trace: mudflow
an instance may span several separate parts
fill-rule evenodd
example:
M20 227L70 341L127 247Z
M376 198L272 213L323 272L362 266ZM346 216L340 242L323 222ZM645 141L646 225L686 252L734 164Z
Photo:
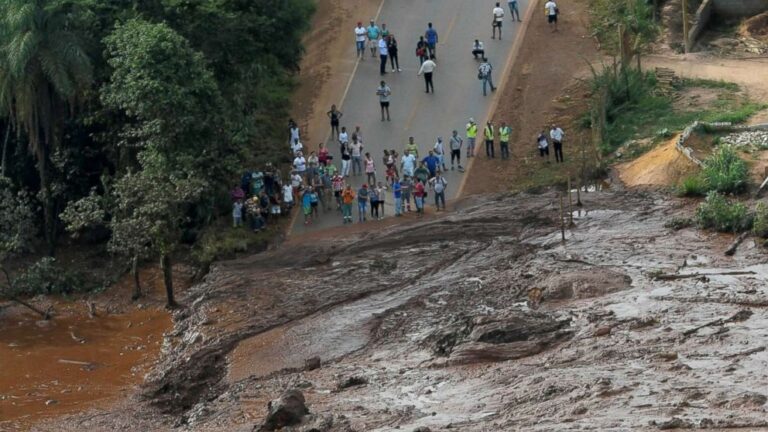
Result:
M286 245L273 251L218 265L188 296L185 309L176 314L174 331L166 337L161 361L145 384L141 410L123 410L76 420L82 430L103 430L119 425L142 428L205 431L271 430L280 419L265 420L268 402L282 396L293 401L298 423L282 431L477 431L660 430L680 428L743 428L754 431L768 426L766 408L768 269L762 248L747 239L732 258L723 254L733 238L689 228L675 231L663 225L672 217L691 214L690 204L651 193L610 191L582 194L583 207L573 207L573 225L565 229L566 242L562 242L556 194L502 196L463 203L456 213L412 224Z

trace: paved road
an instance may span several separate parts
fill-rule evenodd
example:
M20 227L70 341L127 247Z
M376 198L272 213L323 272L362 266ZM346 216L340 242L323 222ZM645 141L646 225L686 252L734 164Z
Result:
M474 60L470 52L475 37L485 43L486 55L494 68L494 82L498 83L521 23L511 21L505 2L501 2L506 14L503 29L503 40L491 39L491 12L495 2L468 0L384 0L377 24L385 23L398 40L401 72L392 73L388 65L387 74L382 77L379 73L379 58L370 58L370 52L358 65L345 95L340 95L337 103L344 115L341 122L350 132L360 125L363 134L365 150L372 154L377 166L377 179L384 179L382 156L383 149L397 149L401 155L409 136L415 137L421 159L432 148L438 136L442 136L447 150L452 129L457 129L463 138L467 119L473 116L481 128L493 100L500 92L482 96L482 82L477 79L478 61ZM437 49L437 69L434 74L435 93L426 94L423 78L417 75L420 64L414 52L419 35L423 35L430 20L439 34L439 43ZM304 226L302 216L296 219L291 233L295 234L342 224L341 213L335 210L324 214L310 225ZM375 90L383 78L392 89L391 106L391 122L380 122L380 110ZM455 197L464 174L449 170L446 177L449 184L446 195L449 200ZM328 147L335 158L335 162L340 168L339 149L336 140L332 138ZM350 33L349 56L355 57L353 29L338 29ZM387 196L386 218L394 215L391 191ZM355 189L365 182L365 174L349 179ZM518 0L522 16L529 0ZM476 152L484 156L483 144L478 140ZM462 165L466 166L465 154L462 150ZM372 17L359 17L365 24ZM357 209L354 205L353 216L357 221Z

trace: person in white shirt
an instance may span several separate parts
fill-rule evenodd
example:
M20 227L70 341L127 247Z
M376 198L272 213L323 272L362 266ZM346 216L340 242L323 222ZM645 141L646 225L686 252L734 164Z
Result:
M499 35L499 41L502 37L501 32L504 14L504 10L500 7L500 3L498 2L494 6L492 13L492 39L496 39L495 38L496 29L498 29Z
M306 173L306 160L303 156L301 152L298 152L293 162L293 165L297 173L298 174L303 177Z
M434 60L434 56L430 56L421 66L418 72L418 75L424 75L425 82L426 88L426 93L430 93L430 87L434 94L433 73L437 66Z
M289 119L288 126L289 124L289 144L291 144L296 141L300 139L300 130L298 126L294 121L293 119Z
M383 38L378 40L378 45L380 60L380 75L386 74L386 67L388 55L388 44L386 39Z
M552 140L556 161L556 162L562 163L564 162L562 148L562 141L565 134L563 130L559 127L553 124L550 132L550 137Z
M429 180L430 186L435 193L435 206L437 211L441 211L441 203L442 205L442 210L446 210L445 197L445 190L447 186L447 180L443 176L441 171L438 171L436 176L435 176Z
M390 87L384 81L380 81L380 85L377 89L376 94L378 95L381 109L381 121L385 121L385 111L386 113L386 120L390 122L389 104L390 106L390 97L392 92Z
M293 191L292 185L286 183L282 188L283 200L284 206L285 204L286 209L290 210L293 206L294 202Z
M442 137L438 136L436 142L433 147L434 152L438 159L438 165L441 166L443 171L447 170L445 163L445 150L443 141Z
M477 60L479 58L483 58L485 53L484 49L484 45L482 41L475 39L475 40L472 47L472 53L473 57Z
M291 145L291 147L294 157L297 153L301 152L303 148L303 144L298 139L295 139Z
M545 12L548 18L548 22L550 27L554 27L553 32L557 32L557 17L559 13L559 10L556 3L552 0L549 0L545 5Z
M412 177L414 175L416 159L414 155L410 154L408 150L405 150L403 155L401 158L401 170L405 176Z
M358 22L356 27L354 31L355 31L355 39L356 43L357 55L361 60L364 60L365 48L365 44L367 33L366 27L363 27L362 22Z

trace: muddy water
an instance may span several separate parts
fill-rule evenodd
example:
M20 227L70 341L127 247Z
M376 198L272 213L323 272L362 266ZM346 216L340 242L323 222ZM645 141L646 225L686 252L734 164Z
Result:
M380 293L346 304L255 336L241 342L231 355L228 379L231 383L251 376L261 377L283 369L303 367L306 359L319 356L323 362L341 357L362 348L368 343L377 315L389 309L400 306L422 291L418 288L410 290L396 289Z
M39 322L37 316L24 314L0 319L0 424L0 430L15 429L26 430L29 425L46 418L97 407L128 391L130 386L141 381L147 365L158 354L163 333L171 327L170 316L163 310L133 310L126 314L89 318L85 315L60 317L48 322Z

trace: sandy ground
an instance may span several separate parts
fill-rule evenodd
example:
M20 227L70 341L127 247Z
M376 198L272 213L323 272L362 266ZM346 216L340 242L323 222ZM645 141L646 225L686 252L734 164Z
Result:
M623 184L630 187L641 186L675 186L685 177L696 171L699 168L676 149L677 135L667 142L657 147L634 160L615 166L616 170Z

